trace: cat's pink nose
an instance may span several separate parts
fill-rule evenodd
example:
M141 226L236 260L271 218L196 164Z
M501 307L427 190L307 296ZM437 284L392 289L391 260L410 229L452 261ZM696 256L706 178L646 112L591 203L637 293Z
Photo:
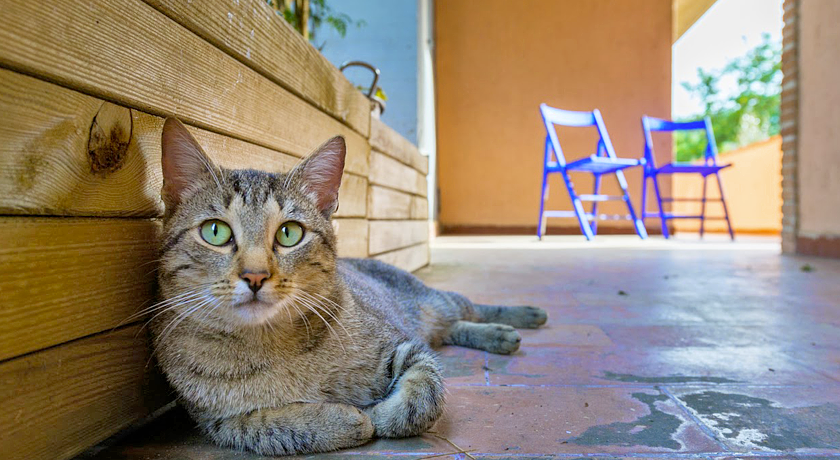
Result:
M249 287L255 294L262 286L264 281L269 278L270 274L267 272L258 272L244 271L240 274L240 278L244 280L249 283Z

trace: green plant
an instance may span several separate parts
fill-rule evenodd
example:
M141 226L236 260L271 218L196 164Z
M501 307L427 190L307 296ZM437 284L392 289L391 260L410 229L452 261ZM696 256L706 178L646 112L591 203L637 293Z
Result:
M268 4L280 15L308 40L314 43L322 26L328 26L337 32L342 38L346 36L348 26L353 25L360 28L366 24L363 20L353 20L348 14L335 11L328 5L326 0L267 0ZM325 42L317 48L323 49Z
M744 146L779 133L780 96L781 92L781 44L770 40L769 34L765 34L761 43L743 56L733 60L720 70L710 70L698 69L699 83L693 84L683 82L681 86L704 102L704 112L684 119L691 120L707 116L711 118L715 134L718 151L722 152ZM706 147L706 141L703 132L675 133L674 139L677 161L688 161L702 157ZM734 78L737 90L734 96L721 95L719 87L722 79Z

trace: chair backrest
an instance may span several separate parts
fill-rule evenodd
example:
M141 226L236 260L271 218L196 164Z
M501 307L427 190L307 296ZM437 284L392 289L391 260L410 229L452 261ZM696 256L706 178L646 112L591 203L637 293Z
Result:
M704 163L713 165L716 164L717 153L716 143L712 126L711 121L709 117L699 120L684 122L677 122L646 116L642 116L642 124L645 140L645 157L648 167L656 167L654 157L652 137L651 132L664 132L685 131L704 130L706 135L707 144L704 155Z
M545 145L545 163L551 161L551 152L553 151L557 162L561 167L566 165L565 158L559 143L555 125L571 127L596 127L599 137L597 151L599 155L616 158L615 152L601 116L600 112L596 109L591 112L568 111L551 107L544 103L540 105L540 110L547 133Z

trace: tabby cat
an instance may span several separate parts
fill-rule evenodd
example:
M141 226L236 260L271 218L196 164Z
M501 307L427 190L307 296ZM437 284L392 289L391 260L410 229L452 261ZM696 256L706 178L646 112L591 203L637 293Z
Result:
M376 437L403 437L417 435L430 428L442 413L445 394L441 366L431 347L452 344L505 354L518 350L520 337L513 327L535 328L546 322L546 313L539 308L478 305L458 294L431 289L409 273L375 260L338 259L331 216L338 208L338 192L346 156L343 137L330 139L287 174L217 168L182 124L174 119L167 119L162 134L163 199L166 207L159 279L163 301L153 308L152 328L157 360L186 408L204 432L218 444L269 455L321 452L361 445Z

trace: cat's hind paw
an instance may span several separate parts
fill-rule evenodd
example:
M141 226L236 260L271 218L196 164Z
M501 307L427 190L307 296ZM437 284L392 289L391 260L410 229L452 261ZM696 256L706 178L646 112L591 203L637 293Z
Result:
M537 328L546 323L548 316L546 311L541 308L530 306L513 306L491 305L475 304L474 306L477 317L476 321L482 323L496 323L508 325L517 328Z
M548 318L547 312L542 308L530 306L518 306L516 307L510 307L509 322L510 325L518 328L527 328L532 329L537 328L545 324Z
M521 341L521 336L512 326L501 324L483 324L483 343L479 347L491 353L500 354L510 354L515 352L519 349Z

